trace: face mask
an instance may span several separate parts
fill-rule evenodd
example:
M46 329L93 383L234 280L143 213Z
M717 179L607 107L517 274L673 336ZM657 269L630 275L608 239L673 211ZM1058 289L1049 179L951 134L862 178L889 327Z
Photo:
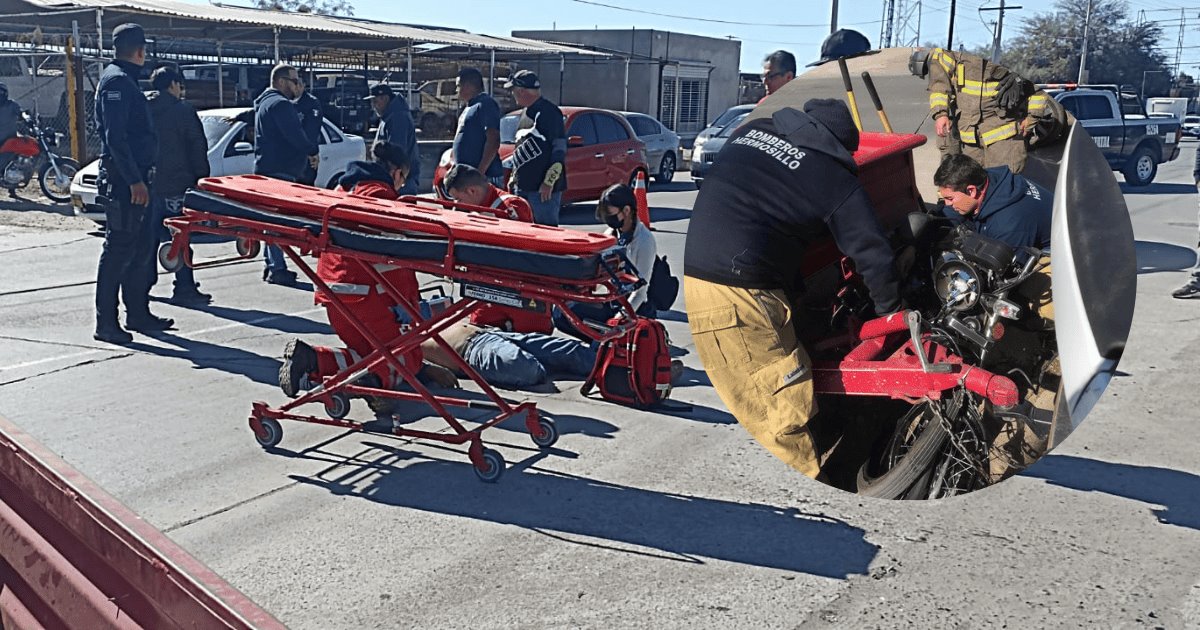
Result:
M605 221L608 226L616 230L620 230L623 226L624 221L621 219L619 214L615 215L610 215L606 217Z

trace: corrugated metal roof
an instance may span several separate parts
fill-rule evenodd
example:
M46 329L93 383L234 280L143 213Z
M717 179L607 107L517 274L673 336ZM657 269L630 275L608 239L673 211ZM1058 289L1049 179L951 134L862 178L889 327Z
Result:
M459 29L398 24L304 13L273 11L230 6L193 4L174 0L53 0L7 0L4 5L26 4L29 12L88 9L101 9L127 13L155 15L207 23L257 27L273 30L277 25L282 31L322 33L374 41L373 49L383 48L379 44L394 39L396 50L410 44L437 44L475 48L550 54L605 55L593 51L529 39L475 34ZM329 47L355 48L349 45Z

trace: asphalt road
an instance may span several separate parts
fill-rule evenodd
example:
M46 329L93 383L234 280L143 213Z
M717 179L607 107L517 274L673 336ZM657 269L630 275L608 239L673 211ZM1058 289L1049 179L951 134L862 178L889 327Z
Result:
M724 410L706 380L687 333L682 298L665 322L688 370L674 397L697 405L695 414L674 416L642 412L580 397L573 383L560 383L561 393L527 395L558 419L564 434L553 453L540 454L517 425L483 434L511 464L498 485L477 482L462 448L286 423L282 454L264 454L245 425L252 400L284 401L274 380L282 347L289 337L333 341L309 291L262 285L258 262L201 270L197 274L214 305L193 311L155 303L156 312L176 318L178 329L120 349L91 341L93 276L101 242L76 226L5 220L0 238L0 413L22 426L293 628L419 627L423 628L926 627L1200 627L1200 415L1191 396L1200 368L1200 301L1174 301L1168 293L1185 280L1197 234L1197 193L1190 183L1195 140L1186 142L1183 156L1162 168L1157 184L1125 194L1135 226L1140 271L1136 319L1119 376L1081 427L1050 455L1021 476L972 495L932 504L865 500L802 478L757 446ZM684 181L666 190L650 187L659 244L679 273L689 208L695 196ZM575 206L565 221L592 228L590 207ZM229 253L231 245L200 246L204 257ZM440 420L423 419L415 426L444 427ZM351 417L364 418L368 411L358 402ZM170 292L164 276L154 294Z

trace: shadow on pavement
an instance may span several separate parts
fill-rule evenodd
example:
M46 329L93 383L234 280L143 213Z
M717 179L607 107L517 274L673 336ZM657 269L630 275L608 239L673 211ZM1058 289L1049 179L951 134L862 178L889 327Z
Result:
M382 504L511 525L534 531L557 541L632 555L699 564L711 559L840 579L865 574L879 548L864 539L864 530L833 518L783 507L719 500L643 489L534 468L548 454L536 453L525 460L511 464L497 484L480 483L462 454L453 461L435 459L391 445L367 443L368 450L350 458L349 469L343 459L313 477L290 475L295 481L327 489L331 493L364 498Z
M243 376L254 382L278 387L280 360L272 357L266 357L237 348L209 343L193 339L178 336L169 332L156 332L148 335L157 340L177 347L177 350L135 342L124 347L159 356L190 361L198 369L209 369Z
M1100 492L1163 507L1151 510L1161 523L1196 529L1200 529L1200 476L1186 472L1164 468L1107 462L1073 456L1049 454L1021 474L1026 477L1039 478L1055 485L1079 491Z
M200 306L188 307L197 311L209 313L220 318L258 328L274 330L283 333L298 335L332 334L332 330L328 325L303 317L253 309L240 309L231 307L209 304Z
M1193 185L1172 183L1153 183L1143 187L1131 186L1124 182L1120 182L1120 189L1123 194L1140 195L1187 194L1195 195L1197 192L1197 187Z
M1190 269L1195 266L1197 261L1195 253L1192 249L1172 244L1137 240L1135 244L1135 250L1139 275L1167 271L1176 271Z

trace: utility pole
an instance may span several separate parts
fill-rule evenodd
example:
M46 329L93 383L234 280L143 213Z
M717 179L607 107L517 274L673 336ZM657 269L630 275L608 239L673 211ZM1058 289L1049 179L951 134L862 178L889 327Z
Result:
M830 34L834 33L837 29L838 15L838 0L832 0L831 23L830 30Z
M1077 83L1082 84L1087 83L1088 76L1086 67L1088 47L1088 41L1090 22L1090 17L1092 9L1092 0L1089 0L1086 13L1080 66Z
M994 35L993 48L991 58L992 63L998 64L1000 60L1000 51L1005 11L1010 10L1022 9L1021 6L1006 6L1005 0L1000 0L1000 6L992 8L980 8L979 11L998 11L999 15L997 24Z
M892 42L895 14L895 0L885 0L885 7L883 24L881 29L880 48L891 48Z
M951 0L949 10L949 22L948 37L946 49L951 51L953 48L954 24L956 11L956 0Z

